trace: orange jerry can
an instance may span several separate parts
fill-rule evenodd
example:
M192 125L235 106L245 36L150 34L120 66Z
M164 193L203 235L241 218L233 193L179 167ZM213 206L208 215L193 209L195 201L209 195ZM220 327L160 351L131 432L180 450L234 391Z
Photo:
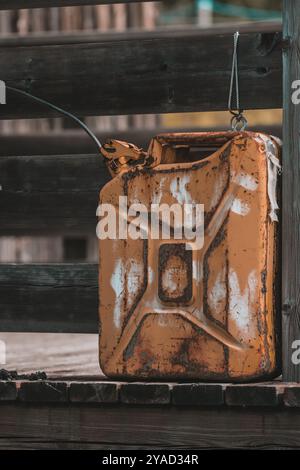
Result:
M270 378L279 373L279 326L277 310L278 298L275 294L277 281L276 255L277 211L277 174L280 167L280 140L262 133L230 131L226 132L161 134L152 139L148 151L144 152L133 145L118 141L110 141L103 147L102 152L113 177L100 192L97 233L100 240L99 276L100 296L100 366L107 377L140 380L174 380L247 381ZM171 208L173 204L203 206L202 241L198 245L189 239L175 237L175 217L169 219L170 237L146 235L143 224L138 229L135 217L147 224L149 220L140 207L151 210L153 204ZM113 222L113 210L108 220L108 212L111 207L115 210L117 222ZM132 237L124 232L133 223ZM122 228L122 234L117 233Z

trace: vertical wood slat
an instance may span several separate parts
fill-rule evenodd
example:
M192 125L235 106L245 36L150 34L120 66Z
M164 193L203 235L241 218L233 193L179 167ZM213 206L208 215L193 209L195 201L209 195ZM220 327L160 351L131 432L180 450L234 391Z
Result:
M300 2L296 0L285 0L283 15L283 33L287 46L284 51L283 56L283 106L284 110L283 117L283 163L282 186L283 193L282 202L283 223L282 236L283 243L282 248L283 259L282 264L282 306L283 350L283 379L287 381L295 381L300 382L300 364L293 363L292 356L296 346L299 349L295 341L300 341L300 218L300 186L299 182L300 170L300 142L299 138L300 118L300 104L294 105L291 99L293 81L300 79Z

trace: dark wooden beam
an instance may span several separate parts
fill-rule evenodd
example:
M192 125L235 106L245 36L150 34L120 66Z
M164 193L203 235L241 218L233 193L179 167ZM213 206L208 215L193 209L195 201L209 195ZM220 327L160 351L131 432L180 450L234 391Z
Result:
M0 193L0 235L36 234L41 233L47 234L54 233L68 234L79 233L95 233L96 223L96 211L99 191L110 178L100 155L67 155L61 156L26 157L0 157L0 169L2 189Z
M22 9L50 7L62 7L73 6L98 5L105 4L128 3L141 2L154 1L152 0L0 0L0 10L13 10Z
M92 140L84 133L80 131L75 131L51 132L38 135L33 133L27 134L12 134L0 136L0 156L34 156L48 154L46 155L83 154L92 154L95 150L95 146ZM161 128L151 129L136 129L132 128L125 131L111 131L97 132L97 136L102 143L109 139L114 138L128 142L132 142L141 148L147 149L150 141L152 137L160 133L167 132L190 132L211 131L212 128L201 128L197 127L193 128L180 127L182 128L171 128L165 129ZM281 138L282 134L282 128L279 124L272 126L254 127L249 129L256 131L263 130L261 131ZM212 130L221 130L221 128L215 128Z
M300 104L293 103L291 99L293 91L292 84L294 80L299 80L300 60L299 52L300 46L300 2L295 0L285 0L283 12L284 20L284 38L288 43L283 55L283 90L284 104L283 127L283 171L282 175L283 197L283 223L282 232L283 248L282 277L283 327L283 375L285 380L300 382L300 364L292 360L292 353L299 349L300 333L300 187L299 183L300 167L300 142L299 138L300 118Z
M93 142L85 133L69 131L64 132L50 132L46 134L21 134L1 135L0 140L0 156L27 156L42 155L46 153L49 155L78 154L91 153L95 152L95 147ZM97 135L101 142L102 141L110 137L109 133L100 136L98 132ZM121 132L116 133L125 137L127 133Z
M1 39L0 56L1 79L9 85L25 90L81 115L100 115L183 112L225 110L227 106L232 56L233 27L216 29L209 31L191 28L187 30L178 29L161 32L134 32L87 36L55 37L51 36ZM253 26L253 32L241 32L239 47L239 67L241 106L246 109L265 108L277 108L282 106L282 84L281 41L280 24L259 30ZM7 105L0 106L0 118L47 117L54 114L46 108L12 92L7 92Z
M82 379L59 376L52 379L35 380L15 372L2 371L0 385L0 449L79 449L113 450L118 449L177 449L176 455L183 449L213 449L220 448L251 449L300 449L300 431L299 386L289 386L279 381L246 385L192 383L188 384L118 382L105 378L100 374ZM124 422L129 437L124 441Z
M61 402L82 404L100 404L104 405L117 404L131 405L133 410L141 405L157 405L163 408L172 404L186 410L190 407L215 407L219 406L248 408L254 406L262 408L290 407L299 408L300 385L290 387L279 380L267 383L243 384L231 384L225 383L213 384L192 382L188 383L150 382L130 382L113 380L100 373L84 377L72 377L61 374L56 375L51 378L43 371L27 374L1 369L0 374L0 401L19 401L29 403L57 403Z
M58 132L51 132L39 135L35 134L22 134L0 135L0 156L15 156L54 155L61 155L92 154L95 150L95 144L86 133L77 130L67 131ZM113 131L97 132L97 137L102 143L112 138L117 138L124 141L133 143L139 147L147 149L150 141L152 137L160 133L164 132L164 128L150 129L136 129L132 128L125 131L118 130ZM165 132L172 132L199 131L199 128L188 128L174 129L170 128ZM275 128L276 135L282 130L278 127Z
M9 264L0 266L0 296L1 300L0 317L0 331L23 332L54 332L83 333L98 333L98 325L97 311L98 305L98 266L89 264L42 264L24 265Z
M249 449L300 449L300 411L296 409L235 408L227 407L185 407L144 405L132 406L109 404L111 405L64 403L19 403L15 401L1 403L0 444L1 449L89 449L109 451L113 450L160 449L177 449L176 453L183 449L218 449L222 448ZM101 455L96 457L101 464ZM126 439L123 437L126 428Z

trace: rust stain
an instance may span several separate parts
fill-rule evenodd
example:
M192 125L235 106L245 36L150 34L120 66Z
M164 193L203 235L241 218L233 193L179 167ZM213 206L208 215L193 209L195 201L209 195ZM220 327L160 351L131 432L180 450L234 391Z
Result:
M277 343L275 302L276 242L276 227L269 217L270 203L268 197L268 157L265 142L271 139L279 155L280 151L279 143L268 136L247 132L163 134L152 139L147 153L130 144L113 141L103 151L114 179L101 190L100 201L118 205L118 196L127 195L129 205L137 201L149 208L155 202L171 204L182 199L184 190L192 200L204 205L204 246L198 250L187 251L182 240L104 240L100 240L100 277L100 365L108 377L132 379L243 381L272 377L277 371ZM174 185L182 188L180 192L174 191Z
M186 245L181 243L166 243L159 246L159 269L158 296L162 302L173 303L176 305L185 304L190 302L192 298L192 279L193 275L192 256L192 251L186 249Z

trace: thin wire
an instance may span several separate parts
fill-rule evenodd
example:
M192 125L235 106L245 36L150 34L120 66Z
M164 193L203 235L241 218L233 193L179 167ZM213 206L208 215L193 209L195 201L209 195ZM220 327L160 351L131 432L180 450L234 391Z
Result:
M78 125L84 129L84 130L94 142L96 145L99 152L102 146L100 142L94 133L90 130L88 126L77 117L71 113L49 102L30 93L20 89L14 87L8 86L6 86L6 88L12 91L23 95L30 98L35 101L42 104L47 106L52 109L75 121Z
M234 33L234 45L233 50L232 63L230 83L228 101L228 109L232 116L231 121L231 125L232 129L236 131L245 129L247 125L247 118L243 115L243 111L240 107L239 88L238 65L238 56L237 52L238 46L239 33L238 31ZM233 86L235 83L236 101L236 110L234 111L232 106L233 90Z
M236 108L239 112L240 111L239 106L239 90L238 71L237 50L239 34L238 30L237 32L234 33L234 45L232 61L231 77L230 81L230 85L228 103L228 109L231 114L233 110L232 105L233 86L234 80L235 78L236 100Z

